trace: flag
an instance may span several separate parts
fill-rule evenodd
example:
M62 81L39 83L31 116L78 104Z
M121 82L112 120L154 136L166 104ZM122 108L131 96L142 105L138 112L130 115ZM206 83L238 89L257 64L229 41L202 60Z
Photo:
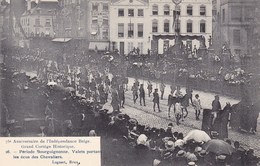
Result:
M176 14L176 10L173 10L173 22L172 27L174 30L175 33L175 28Z

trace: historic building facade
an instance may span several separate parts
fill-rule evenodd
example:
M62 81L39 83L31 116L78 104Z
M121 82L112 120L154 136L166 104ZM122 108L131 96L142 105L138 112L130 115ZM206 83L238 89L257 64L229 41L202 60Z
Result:
M150 15L149 14L149 5L148 1L144 0L112 0L110 6L110 48L119 50L120 54L128 54L137 48L140 54L147 54L148 49L150 49L150 42L151 38L149 34L150 34L149 19Z
M89 48L91 50L99 50L103 51L105 50L109 50L109 31L110 27L109 14L109 5L110 0L88 0L87 15L87 26L88 24L87 30L89 41L90 39Z
M256 25L256 4L259 4L257 0L221 0L220 3L220 15L219 19L220 29L220 40L222 45L226 45L226 47L230 49L232 55L234 55L238 62L239 58L239 57L243 56L247 54L251 54L250 52L252 48L251 47L253 41L251 39L255 38L254 37L254 32L257 26Z
M161 54L169 47L174 45L175 43L176 36L179 36L182 41L184 45L189 45L190 49L196 48L199 49L201 43L199 38L203 37L204 41L208 41L212 34L212 0L189 0L175 1L175 3L171 0L150 0L149 5L150 33L151 38L158 37L159 35L158 48L158 53ZM206 46L208 47L210 43L205 42Z
M71 1L65 0L59 0L59 5L61 8L57 15L57 37L71 38L76 39L84 39L88 37L87 14L88 8L88 4L87 0L69 0Z
M55 37L56 34L55 31L57 27L55 27L56 23L56 16L57 12L59 9L58 2L46 1L39 1L37 5L36 6L32 8L31 0L27 0L27 9L22 15L20 19L20 21L22 28L24 32L27 37Z

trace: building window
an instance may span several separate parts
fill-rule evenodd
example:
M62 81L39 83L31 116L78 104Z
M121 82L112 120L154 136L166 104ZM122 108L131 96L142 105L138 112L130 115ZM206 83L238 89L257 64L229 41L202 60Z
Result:
M152 32L158 32L158 21L157 20L153 20L152 25Z
M51 26L50 19L46 19L45 27L46 25L46 27L50 27Z
M123 17L124 15L124 9L118 9L118 15L119 17Z
M187 15L192 16L193 14L193 7L191 6L187 6Z
M92 20L92 24L98 24L98 18L97 17L93 17Z
M138 24L138 37L143 37L143 24Z
M108 19L106 18L107 19L103 19L103 25L108 25Z
M128 23L128 37L130 38L134 37L134 24L132 23L130 23L132 24Z
M118 26L118 37L124 37L124 24L123 23L119 23Z
M158 15L158 6L157 5L153 5L152 8L152 15Z
M35 19L35 25L38 26L40 25L40 19Z
M138 9L138 16L142 16L140 17L144 16L144 12L143 9Z
M103 31L102 36L103 39L108 39L108 31L106 30L107 31Z
M92 4L92 11L98 11L98 4L94 3L96 4Z
M103 5L103 11L108 11L108 5L109 4L105 3Z
M222 9L222 22L225 22L225 9Z
M235 45L239 45L241 42L240 34L240 30L235 30L237 29L233 30L233 42Z
M164 32L169 32L169 20L165 20L164 23Z
M201 16L205 16L206 14L206 7L204 6L200 6L200 14Z
M193 21L189 20L187 22L187 33L192 33L192 22Z
M169 5L165 5L164 8L164 15L170 15L170 6Z
M128 16L130 17L134 17L134 9L128 9Z
M206 24L204 20L200 21L200 33L206 33Z
M238 22L242 21L242 8L239 6L232 6L231 9L231 20L233 21L237 21Z
M245 7L245 21L254 21L254 14L256 11L252 8L254 7L247 6L249 7Z

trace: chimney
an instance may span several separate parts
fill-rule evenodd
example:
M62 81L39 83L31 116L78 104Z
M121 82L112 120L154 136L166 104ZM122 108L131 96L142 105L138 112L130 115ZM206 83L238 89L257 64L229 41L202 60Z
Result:
M31 0L27 0L27 10L30 11L31 9Z

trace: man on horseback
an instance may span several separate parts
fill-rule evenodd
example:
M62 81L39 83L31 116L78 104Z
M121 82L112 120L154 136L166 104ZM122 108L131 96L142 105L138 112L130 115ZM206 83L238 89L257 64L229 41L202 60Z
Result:
M173 92L173 97L178 98L182 98L183 97L180 86L177 86L176 90Z

